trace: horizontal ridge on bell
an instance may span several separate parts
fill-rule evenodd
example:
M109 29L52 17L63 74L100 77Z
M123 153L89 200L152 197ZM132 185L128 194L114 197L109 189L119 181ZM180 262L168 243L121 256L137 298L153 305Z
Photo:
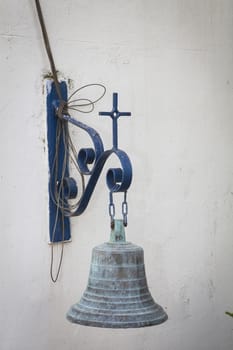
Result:
M161 306L154 302L147 285L144 263L144 256L143 249L131 243L122 241L104 243L94 248L92 254L92 259L87 287L82 296L79 302L71 307L67 314L67 319L71 322L90 326L112 328L128 328L149 326L159 324L167 320L167 315ZM123 224L121 220L116 220L114 229L111 233L111 238L120 233L125 237Z

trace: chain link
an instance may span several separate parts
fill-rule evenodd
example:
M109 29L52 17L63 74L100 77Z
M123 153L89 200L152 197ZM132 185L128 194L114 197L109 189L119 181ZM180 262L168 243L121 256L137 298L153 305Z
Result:
M122 203L122 209L123 223L125 227L126 227L128 223L127 221L128 209L127 196L127 192L124 192L124 199Z
M109 214L111 221L111 226L112 230L114 228L114 224L115 210L115 204L113 202L113 194L111 191L109 194Z

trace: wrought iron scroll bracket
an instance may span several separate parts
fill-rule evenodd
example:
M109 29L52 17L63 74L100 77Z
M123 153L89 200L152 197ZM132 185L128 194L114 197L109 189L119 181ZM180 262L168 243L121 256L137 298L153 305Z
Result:
M113 92L113 106L111 112L100 112L99 116L109 116L112 120L112 132L113 144L111 149L105 150L100 136L96 130L72 117L67 113L62 113L62 121L67 124L70 123L86 132L90 137L93 144L93 148L81 148L78 153L77 162L80 171L83 176L89 177L77 207L72 211L59 209L59 215L64 217L67 224L68 231L70 231L69 226L69 216L79 216L85 211L87 207L106 162L113 154L119 159L120 167L107 169L106 180L108 188L111 193L126 192L131 185L132 177L132 166L128 155L122 150L118 148L118 119L122 116L131 116L130 112L120 112L118 109L118 94ZM52 160L54 153L55 141L50 139L55 137L55 132L51 133L51 129L55 129L59 119L57 115L57 111L61 101L56 97L55 87L53 83L49 87L47 98L47 113L48 135L50 178L52 175ZM64 195L64 202L69 209L69 200L74 198L78 194L77 183L69 174L69 163L67 159L66 170L66 178L62 185L63 187L62 192ZM54 225L55 215L57 209L55 204L52 199L51 186L50 187L50 238L52 242L52 234L51 230ZM53 235L53 242L58 242L62 240L60 229L58 227ZM63 97L65 101L67 100L66 83L60 83L63 93ZM65 232L65 240L70 239L70 232ZM61 143L61 153L64 153L64 148L68 146ZM56 186L52 178L49 182ZM60 163L64 162L61 156Z

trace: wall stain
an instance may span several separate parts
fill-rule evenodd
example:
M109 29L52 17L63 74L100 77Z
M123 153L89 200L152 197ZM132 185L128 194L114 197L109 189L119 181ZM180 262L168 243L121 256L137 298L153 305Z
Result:
M188 318L191 317L190 306L190 297L188 295L188 290L187 292L188 287L185 285L184 285L180 288L179 295L182 302L183 308L184 318Z
M214 283L212 279L209 279L208 284L208 293L209 299L213 299L215 294L216 289Z

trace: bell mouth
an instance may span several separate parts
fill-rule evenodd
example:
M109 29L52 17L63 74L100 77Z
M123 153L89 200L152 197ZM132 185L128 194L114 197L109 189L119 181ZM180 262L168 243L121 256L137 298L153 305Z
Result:
M137 315L134 311L131 316L128 312L123 313L119 313L108 312L104 313L102 309L97 315L96 311L90 310L81 309L79 304L74 304L71 308L67 314L66 318L71 322L76 324L93 327L108 328L136 328L153 326L161 324L165 322L168 318L166 313L160 305L156 304L154 306L153 311L149 311L148 313L140 311Z

